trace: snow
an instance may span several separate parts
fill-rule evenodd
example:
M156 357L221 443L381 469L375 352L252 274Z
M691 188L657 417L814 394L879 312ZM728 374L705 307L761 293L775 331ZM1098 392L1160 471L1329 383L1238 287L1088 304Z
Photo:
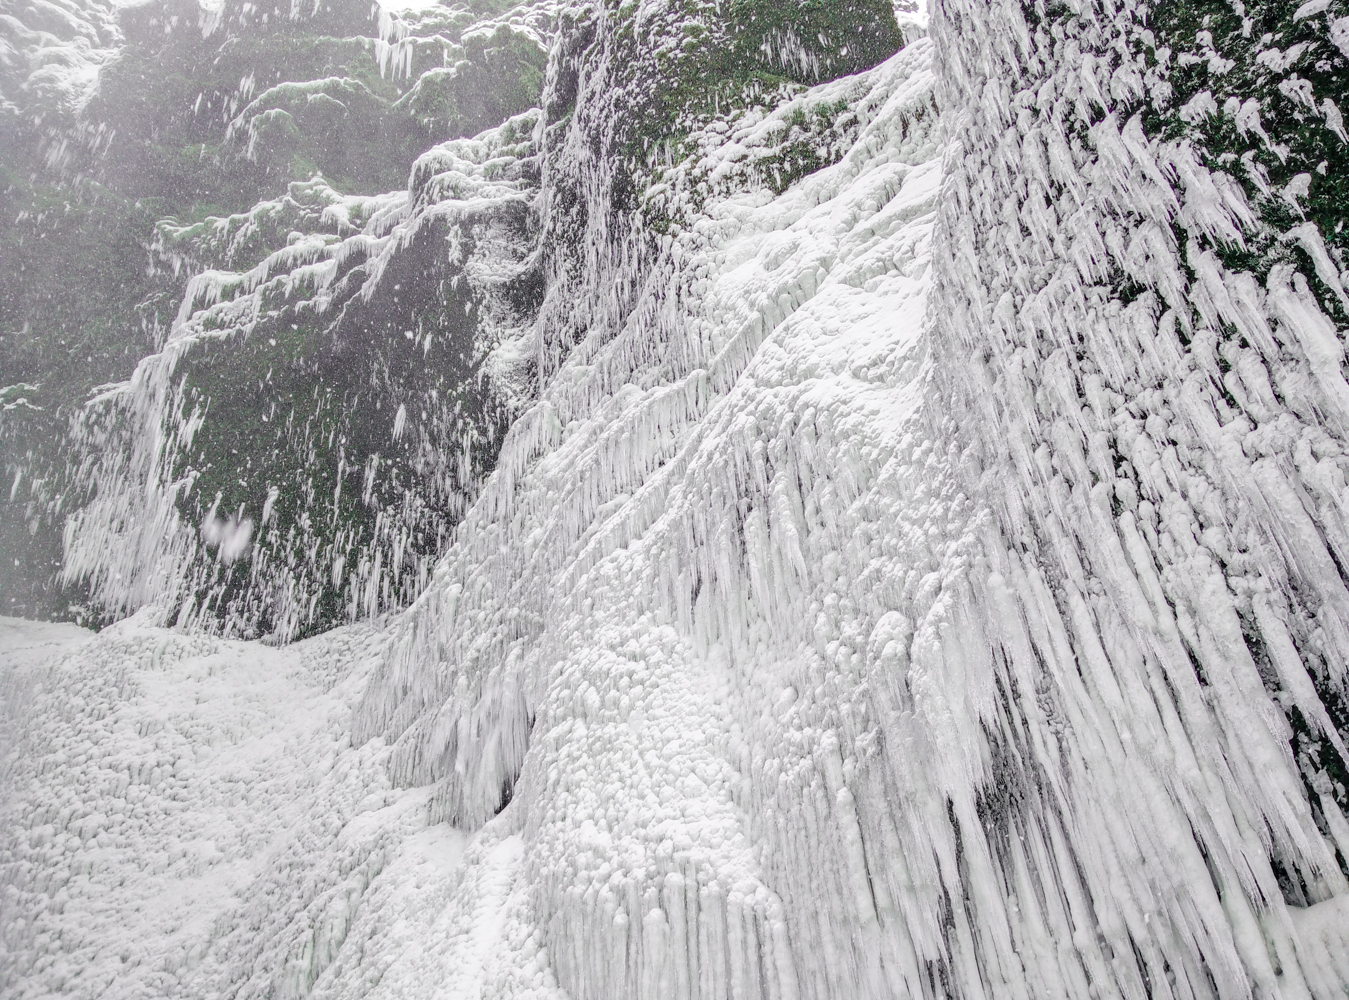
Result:
M373 649L369 632L338 633L284 651L162 631L133 617L95 636L75 628L5 620L0 682L7 692L26 674L24 741L6 819L4 960L0 975L7 996L203 995L222 980L237 989L300 996L336 956L361 893L392 895L410 920L427 887L455 876L463 853L463 835L426 822L426 793L391 790L381 764L386 752L378 741L353 749L344 726Z
M27 679L22 755L5 761L14 794L6 797L0 985L6 996L207 996L226 988L232 996L428 996L451 985L455 996L483 995L484 983L517 978L537 946L512 934L511 914L520 907L522 838L497 827L479 830L471 843L462 831L428 821L429 790L390 788L381 740L353 748L346 723L380 640L371 630L350 629L281 650L176 633L148 625L132 617L96 635L74 627L3 620L0 686L8 706L20 680Z
M7 670L22 671L36 666L66 646L76 644L89 637L88 631L74 625L59 623L34 622L22 619L0 617L0 655Z

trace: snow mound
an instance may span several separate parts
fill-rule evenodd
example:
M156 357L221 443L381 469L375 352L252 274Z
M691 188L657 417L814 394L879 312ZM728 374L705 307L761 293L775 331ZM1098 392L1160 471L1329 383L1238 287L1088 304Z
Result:
M0 659L0 690L11 696L22 682L26 714L19 757L7 758L0 908L0 988L7 997L261 996L364 995L383 978L397 995L417 983L423 996L451 975L468 996L495 976L519 974L502 927L515 897L520 841L508 833L482 831L468 850L462 832L428 822L428 792L390 788L381 741L352 747L346 723L380 639L369 631L345 630L283 651L160 630L132 617L95 636L70 627L0 621L9 644ZM441 944L433 956L422 947L432 936Z

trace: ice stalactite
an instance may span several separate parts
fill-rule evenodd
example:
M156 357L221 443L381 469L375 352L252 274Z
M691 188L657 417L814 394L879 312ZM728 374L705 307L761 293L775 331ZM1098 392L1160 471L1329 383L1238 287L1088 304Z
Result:
M985 867L960 883L971 928L967 989L1193 996L1336 996L1349 974L1342 937L1315 930L1346 926L1345 655L1346 592L1338 505L1343 504L1340 335L1308 287L1317 252L1273 267L1264 281L1220 262L1214 250L1253 238L1261 223L1242 189L1185 139L1143 131L1160 89L1146 6L1089 4L1051 11L1035 5L946 2L933 15L940 97L950 131L930 315L935 399L956 422L962 480L994 515L967 584L993 666L988 681L996 690L973 744L984 761L974 801L954 802L953 821L967 855Z

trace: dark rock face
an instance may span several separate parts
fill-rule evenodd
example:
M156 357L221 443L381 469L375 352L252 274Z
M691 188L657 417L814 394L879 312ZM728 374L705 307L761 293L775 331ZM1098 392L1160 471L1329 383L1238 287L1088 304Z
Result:
M221 622L231 631L291 638L404 604L417 594L494 458L514 413L601 318L586 310L624 313L667 221L636 198L657 163L716 111L875 64L902 43L890 3L870 0L799 5L667 3L636 31L632 5L580 4L556 16L542 9L439 7L394 17L360 1L288 8L231 2L210 13L182 0L154 0L117 14L118 50L101 68L96 89L65 127L72 138L59 170L35 174L22 195L93 205L126 244L95 253L110 273L85 288L52 288L76 326L113 318L103 340L124 353L80 381L62 375L53 350L61 340L35 316L26 334L25 398L42 407L0 424L10 476L27 469L28 492L0 514L11 537L27 533L43 554L27 572L28 599L10 589L11 611L52 614L81 594L77 615L117 615L151 602L170 618ZM82 222L64 225L68 243L40 265L45 278L87 253ZM73 416L76 461L33 440L61 441ZM81 405L93 385L127 378L133 378L90 408ZM37 264L32 233L20 237L21 257ZM581 294L606 281L613 294ZM15 314L34 312L30 293Z
M99 599L118 612L152 599L178 617L215 619L244 634L271 633L290 638L400 605L417 594L481 477L490 470L523 374L503 356L530 325L538 296L529 207L535 182L527 153L535 115L526 115L476 140L447 143L418 159L408 191L368 199L339 195L321 182L295 183L286 197L230 221L235 239L218 240L214 226L161 227L161 251L208 257L214 253L252 265L247 271L205 270L192 280L169 343L79 428L99 487L96 504L74 517L75 541L67 550L68 568L91 579ZM137 561L124 564L100 555L108 534L136 540ZM305 223L271 246L248 247L254 237ZM160 526L169 544L145 538L144 523ZM150 495L140 495L139 478L155 483Z
M85 115L110 133L97 169L106 182L129 195L164 199L190 216L239 210L317 172L347 193L374 193L402 187L414 157L438 141L479 132L536 105L546 55L537 38L504 22L465 37L465 29L480 28L481 19L462 6L381 27L379 7L362 0L331 0L296 7L232 2L211 13L188 0L156 0L124 10L118 20L127 42L105 69Z
M438 141L479 132L537 104L545 59L546 15L493 19L493 8L446 7L382 20L378 7L362 2L264 10L251 3L228 3L215 12L171 0L117 9L71 6L62 17L37 6L3 22L15 55L0 68L14 101L0 109L6 153L0 243L8 265L0 279L5 363L0 454L13 495L0 498L0 546L15 570L0 588L0 604L9 614L91 617L82 585L58 586L63 518L91 497L90 456L71 463L65 434L93 387L124 379L169 336L191 277L207 269L247 269L263 261L298 231L336 235L341 227L318 218L337 190L369 195L405 187L414 158ZM54 73L37 49L89 48L100 45L86 70L98 80L89 92ZM318 381L356 378L349 351L340 373L327 369L311 351L305 369ZM217 416L234 403L217 364L212 384ZM357 289L366 269L352 258L346 287ZM328 196L311 196L309 178L320 176ZM345 328L352 328L356 310L343 310ZM381 308L377 295L364 306L372 314ZM427 233L411 251L426 254ZM242 357L230 369L242 377Z

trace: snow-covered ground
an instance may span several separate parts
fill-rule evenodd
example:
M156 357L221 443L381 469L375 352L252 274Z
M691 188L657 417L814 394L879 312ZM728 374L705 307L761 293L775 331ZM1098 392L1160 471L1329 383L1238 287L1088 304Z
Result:
M0 690L10 732L21 729L21 743L6 743L0 958L0 993L7 997L292 996L427 996L451 984L457 996L479 995L503 953L502 926L522 852L518 835L480 830L470 851L472 874L462 877L467 837L446 824L428 824L428 791L390 788L382 740L352 747L347 725L380 639L369 631L347 630L283 650L179 634L128 620L95 635L75 627L0 619Z

